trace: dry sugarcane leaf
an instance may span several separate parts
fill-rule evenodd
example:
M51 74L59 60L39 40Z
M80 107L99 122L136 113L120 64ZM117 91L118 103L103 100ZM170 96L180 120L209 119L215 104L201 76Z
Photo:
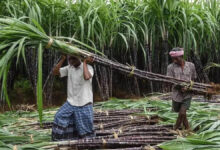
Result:
M105 148L107 143L107 141L103 138L102 137L103 148Z
M104 128L103 124L102 123L99 125L101 130L105 129Z
M18 120L22 121L33 122L33 120L37 120L33 118L19 118Z
M181 131L178 129L176 130L178 134L178 136L183 137L183 135L182 131Z
M147 146L146 147L145 145L144 150L157 150L155 148L149 145Z
M129 118L132 120L134 120L134 116L130 115L129 114Z
M114 134L113 134L115 139L118 139L118 135L115 131Z
M178 132L175 130L169 130L169 132L174 133L172 134L178 135Z
M17 147L17 145L14 145L13 148L13 150L18 150Z
M33 133L32 135L31 133L30 138L31 143L34 143Z
M106 110L105 112L106 116L109 116L109 112Z

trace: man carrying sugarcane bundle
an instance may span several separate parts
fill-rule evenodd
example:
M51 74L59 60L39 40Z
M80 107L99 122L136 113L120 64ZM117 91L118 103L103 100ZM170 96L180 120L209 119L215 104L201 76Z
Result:
M78 57L72 56L68 56L68 61L69 65L61 68L67 57L63 55L61 61L57 64L53 70L53 74L62 77L68 76L67 91L67 100L64 104L58 111L55 116L52 129L52 141L66 140L70 140L94 136L93 123L93 104L92 79L94 72L93 68L87 63L92 63L93 59L90 57L86 58L82 63Z
M191 81L191 83L193 83L192 81L195 80L197 76L194 64L190 62L185 61L183 57L184 55L184 49L182 48L176 47L178 48L173 48L169 54L171 56L173 63L168 66L167 69L167 76L174 77L172 78L180 79L188 81ZM172 91L172 107L173 111L178 112L178 117L176 123L174 127L175 130L179 128L182 124L182 122L186 130L190 129L190 126L188 121L186 112L189 108L191 103L192 95L192 91L191 93L190 88L186 88L179 85L174 85Z

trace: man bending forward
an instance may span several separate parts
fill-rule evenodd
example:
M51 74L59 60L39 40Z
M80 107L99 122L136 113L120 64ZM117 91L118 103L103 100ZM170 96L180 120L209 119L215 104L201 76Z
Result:
M92 66L86 64L93 62L92 58L88 57L82 63L79 58L73 56L69 56L68 61L69 65L62 68L61 67L67 57L63 56L61 60L55 67L53 70L53 74L62 77L68 76L67 91L67 100L64 104L58 111L55 116L52 129L52 141L64 140L68 140L81 138L94 136L93 125L93 109L92 105L93 101L92 82L92 78L94 73Z

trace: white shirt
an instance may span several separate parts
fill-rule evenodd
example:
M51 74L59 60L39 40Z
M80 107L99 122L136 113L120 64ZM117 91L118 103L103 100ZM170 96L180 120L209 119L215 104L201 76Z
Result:
M70 66L70 65L60 68L60 77L63 77L68 76L67 91L67 100L71 105L76 106L83 106L91 102L92 103L93 103L93 99L92 84L92 78L88 80L86 80L84 79L83 70L83 63L81 63L81 65L79 67L75 68L74 66ZM94 71L92 67L93 66L87 65L88 69L88 70L92 76L94 75Z

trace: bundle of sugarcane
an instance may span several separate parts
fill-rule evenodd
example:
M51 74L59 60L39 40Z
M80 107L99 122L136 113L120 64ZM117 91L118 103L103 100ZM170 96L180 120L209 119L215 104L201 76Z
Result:
M170 84L177 85L181 87L184 87L191 91L195 92L197 94L207 95L208 94L212 95L219 94L220 92L220 85L214 84L208 84L200 83L178 79L164 75L154 73L141 70L138 69L133 66L130 66L126 65L116 62L109 60L106 58L100 56L89 54L95 58L95 61L106 66L111 66L111 68L115 69L123 73L127 73L126 74L135 76L142 79L145 79L158 82L162 82Z
M77 55L82 57L86 57L90 56L94 58L95 62L107 66L109 66L114 69L126 74L136 76L136 77L153 81L163 82L171 84L177 84L175 85L185 86L190 89L190 90L200 94L215 94L220 93L220 85L214 85L193 82L177 79L163 75L157 74L150 72L140 70L132 66L125 65L111 60L102 55L98 55L78 48L78 47L73 46L69 43L64 42L64 40L67 40L75 42L74 44L78 44L82 47L87 48L94 50L94 49L76 40L71 38L61 37L53 37L47 36L42 28L36 21L32 20L30 24L29 24L17 19L5 18L7 19L1 18L0 21L0 25L1 31L0 36L1 44L0 49L1 53L0 70L0 77L2 78L7 69L11 62L12 58L17 56L17 60L20 56L20 54L25 55L25 47L32 46L38 46L41 51L39 54L41 57L42 47L49 48L53 48L63 53L71 55ZM99 51L95 50L95 52L101 54Z

